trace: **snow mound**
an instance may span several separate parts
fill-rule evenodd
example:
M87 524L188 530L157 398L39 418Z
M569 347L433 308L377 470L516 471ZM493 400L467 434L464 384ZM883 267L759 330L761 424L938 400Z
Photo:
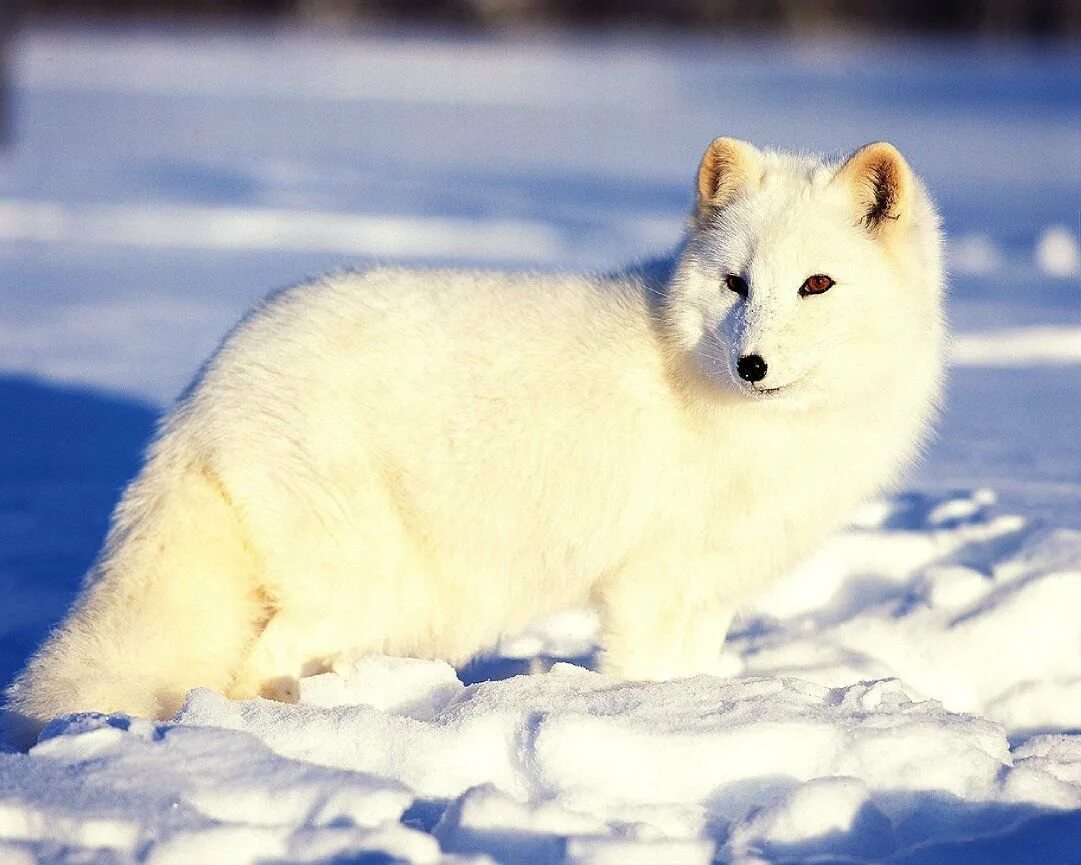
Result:
M84 715L49 726L29 756L12 755L0 765L0 842L39 855L44 861L68 861L56 853L65 849L107 851L112 856L101 861L165 863L223 862L244 863L279 861L313 862L364 851L379 851L417 863L445 862L434 838L401 825L398 819L414 797L403 785L391 779L320 767L279 757L252 736L223 729L199 729L115 716ZM0 861L8 862L8 851L0 846Z
M1057 277L1069 277L1081 274L1081 244L1076 236L1065 226L1052 226L1045 229L1037 243L1035 255L1037 264L1046 275Z
M556 799L580 813L602 816L618 813L640 822L677 805L682 822L710 815L731 819L759 798L813 777L845 775L897 789L940 790L962 797L990 793L1009 750L1002 728L981 719L950 715L936 702L917 699L894 679L834 690L787 678L725 680L708 676L668 683L625 683L564 664L549 673L481 683L465 688L428 722L369 707L282 706L264 701L236 703L205 689L194 691L178 718L181 724L248 732L282 757L396 779L427 798L454 798L487 783L523 800Z
M1012 755L1003 728L982 718L953 713L893 679L828 688L789 678L725 680L707 676L671 683L624 683L564 664L537 675L447 689L428 719L419 719L405 693L426 693L447 674L441 663L370 658L341 674L324 674L316 693L323 697L337 678L334 705L233 702L208 690L193 691L175 723L161 724L118 716L83 715L53 723L28 755L11 755L0 762L0 842L49 862L57 849L109 851L115 861L236 863L359 861L366 850L384 856L371 862L480 863L635 863L779 862L819 855L868 862L934 843L1009 830L1028 820L1071 813L1081 806L1081 736L1038 736ZM358 695L356 704L339 704L343 694Z
M1017 738L1043 730L1081 730L1081 678L1078 674L1077 648L1081 643L1081 621L1074 612L1081 606L1081 532L1030 525L1018 517L994 514L995 496L989 489L972 493L935 496L910 494L867 510L853 528L832 540L818 555L758 604L726 646L746 675L797 675L828 687L893 675L953 711L978 713L1002 724Z

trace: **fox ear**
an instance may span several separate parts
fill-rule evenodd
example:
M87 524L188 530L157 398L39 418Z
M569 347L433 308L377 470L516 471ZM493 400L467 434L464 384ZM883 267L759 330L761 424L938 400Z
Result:
M703 226L712 210L723 206L733 199L742 188L755 182L761 173L759 151L752 145L736 139L723 137L713 140L702 159L698 174L695 218L698 225Z
M876 236L887 232L904 217L908 210L912 184L911 172L904 158L894 146L886 142L877 142L864 146L850 157L837 172L833 182L845 185L851 194L861 222Z

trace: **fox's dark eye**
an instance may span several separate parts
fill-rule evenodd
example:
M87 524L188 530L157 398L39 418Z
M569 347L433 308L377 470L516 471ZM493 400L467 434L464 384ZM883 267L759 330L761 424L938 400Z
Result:
M746 280L739 276L734 274L728 274L725 278L725 283L728 289L743 297L748 297L749 288Z
M828 276L823 274L819 274L808 277L799 290L800 296L816 295L824 293L835 284L834 280Z

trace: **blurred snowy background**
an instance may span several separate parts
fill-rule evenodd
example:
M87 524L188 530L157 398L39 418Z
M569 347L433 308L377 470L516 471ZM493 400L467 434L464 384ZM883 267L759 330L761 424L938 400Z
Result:
M751 30L512 30L491 34L393 26L303 29L264 19L146 25L32 19L7 41L8 148L0 154L0 680L7 682L70 601L156 418L240 314L267 291L331 269L377 261L599 271L667 250L679 236L698 159L713 136L837 154L878 138L895 142L938 198L949 239L954 347L947 409L936 440L897 496L868 506L850 529L737 624L718 679L663 686L620 686L572 669L464 688L441 666L381 662L308 681L300 708L233 705L209 693L195 694L178 727L88 719L59 723L30 755L0 755L0 862L449 862L447 851L488 854L505 863L885 862L1081 862L1081 48L1046 36L1069 30L1075 5L1048 2L1024 18L1042 37L853 33L815 16L777 36L760 22ZM460 673L467 682L591 655L593 634L588 612L572 611L505 642L493 658ZM341 3L308 4L310 20L341 20ZM986 31L1024 4L987 4Z

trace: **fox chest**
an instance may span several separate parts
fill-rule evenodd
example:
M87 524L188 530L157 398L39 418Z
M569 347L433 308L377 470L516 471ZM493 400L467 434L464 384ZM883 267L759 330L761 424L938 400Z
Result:
M885 479L893 459L887 447L868 448L842 424L788 422L765 430L750 428L747 436L728 442L725 454L713 454L702 491L700 532L706 549L729 556L734 549L750 549L763 561L789 562L846 521L860 500L873 493Z

